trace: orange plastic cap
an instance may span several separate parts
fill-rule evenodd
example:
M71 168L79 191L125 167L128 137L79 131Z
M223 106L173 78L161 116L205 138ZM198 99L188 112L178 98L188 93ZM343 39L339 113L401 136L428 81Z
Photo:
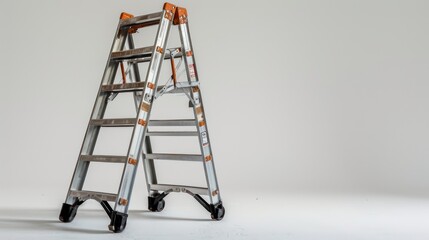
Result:
M175 14L173 23L176 25L178 24L182 24L187 22L187 16L188 16L186 8L178 7Z
M173 14L176 10L176 6L170 3L166 2L163 7L164 10L173 12Z
M122 12L120 16L120 18L121 20L126 19L133 18L134 16L134 15L124 12Z

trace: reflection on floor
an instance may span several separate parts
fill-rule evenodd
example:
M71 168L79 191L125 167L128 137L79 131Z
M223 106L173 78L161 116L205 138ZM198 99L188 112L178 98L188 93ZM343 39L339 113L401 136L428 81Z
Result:
M92 210L84 206L79 211L77 216L73 222L67 224L59 222L57 217L59 209L52 210L32 209L0 209L0 239L42 239L46 240L55 239L172 239L285 239L324 239L328 240L339 239L429 239L429 199L409 198L394 196L372 196L368 195L340 196L303 195L297 196L280 195L264 196L241 195L224 198L227 213L224 220L217 222L211 220L209 214L200 206L186 198L169 198L164 212L154 213L144 210L135 210L130 212L127 227L123 233L115 234L108 231L107 227L109 220L103 210Z

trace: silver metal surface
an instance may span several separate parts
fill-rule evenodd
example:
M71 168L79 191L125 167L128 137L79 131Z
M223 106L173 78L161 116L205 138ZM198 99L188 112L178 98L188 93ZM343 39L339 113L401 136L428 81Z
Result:
M144 88L146 83L144 82L133 82L131 83L122 83L118 84L104 85L101 87L101 91L104 92L111 92L115 93L122 92L131 92L142 91ZM166 93L183 93L183 91L181 88L185 89L185 91L189 91L189 88L193 86L185 86L183 87L179 87L168 92ZM165 86L158 86L156 91L160 91Z
M170 190L174 192L185 192L190 191L195 194L206 195L210 195L207 188L201 187L190 186L180 185L159 184L154 184L150 186L151 191L152 190L163 191L168 191Z
M111 56L111 60L119 60L130 59L146 57L150 57L152 53L154 50L154 46L147 46L149 47L144 47L140 48L132 49L121 51L112 52Z
M207 123L205 116L202 98L200 89L197 87L197 91L190 91L190 96L193 100L193 110L197 125L200 123L205 123L198 127L200 147L201 152L205 158L211 159L207 161L202 161L205 171L208 188L211 194L209 194L210 204L218 204L221 200L216 174L214 163L213 155L209 138ZM191 84L199 81L197 68L192 45L187 20L184 24L179 24L179 33L182 45L182 51L186 53L190 52L191 54L185 54L184 61L185 59L185 65L188 81Z
M71 189L70 194L71 197L75 197L82 201L84 201L88 199L93 199L99 201L99 202L104 201L115 201L117 197L117 195L115 194L99 192L89 191L82 191L72 190Z
M146 86L143 91L143 97L139 105L140 106L144 104L148 106L147 112L141 108L139 108L136 118L135 127L134 127L127 155L127 158L140 159L142 151L143 140L146 140L147 124L150 118L150 111L152 106L153 96L155 92L164 55L161 51L157 51L157 49L166 49L166 45L169 32L172 22L166 18L162 17L159 26L153 49L152 56L147 73L145 82L148 84L153 84L155 90ZM138 165L129 164L125 164L122 177L114 210L120 212L125 213L128 211L129 203L131 196L137 168ZM119 205L119 199L128 199L128 204L124 205ZM162 16L163 16L167 13L164 9Z
M145 85L145 82L134 82L130 83L115 84L107 85L103 85L101 89L103 93L104 92L125 92L138 91L142 91Z
M110 61L111 52L118 51L122 50L125 44L125 40L128 34L126 31L119 32L119 23L118 25L109 55L109 59L107 61L105 69L97 96L94 105L90 119L102 119L104 115L107 105L108 94L101 94L101 86L105 85L109 85L113 83L116 72L119 65ZM76 201L76 197L71 196L70 191L73 190L82 190L83 185L85 180L90 162L86 161L80 161L78 160L76 164L75 170L70 184L68 193L66 198L65 203L73 205ZM88 125L82 145L79 156L84 155L92 155L98 135L99 131L99 127Z
M81 161L100 162L120 163L125 163L127 159L126 156L120 156L102 155L82 155L80 158Z
M136 119L134 118L119 118L117 119L92 119L89 124L94 126L111 127L131 127L135 126ZM194 119L173 119L171 120L150 120L149 122L149 126L195 126L196 124Z
M196 126L195 119L174 119L170 120L150 120L149 125L150 126Z
M198 136L198 132L194 131L155 131L150 131L152 132L147 132L147 136Z
M198 154L176 154L158 153L153 153L151 154L145 154L145 158L150 159L154 159L171 160L190 161L201 161L203 160L203 156Z
M97 97L94 106L67 196L66 203L73 204L78 200L94 199L98 201L115 201L114 210L123 213L127 213L138 164L136 164L141 158L144 166L146 181L150 196L158 191L171 192L184 192L194 194L208 195L211 204L218 204L221 200L214 165L213 158L199 85L199 81L187 22L178 25L181 42L181 48L165 49L172 22L166 17L166 10L162 12L135 17L130 19L120 20L115 36ZM154 160L166 160L195 161L203 163L208 188L178 185L158 184L155 169ZM117 194L88 191L82 191L83 186L90 162L123 163L124 165L121 181ZM165 93L185 93L193 104L194 119L150 120L150 114L155 94L161 90ZM127 154L123 156L93 155L95 144L101 127L134 127ZM200 154L153 153L150 136L198 136L200 147ZM124 92L133 92L137 111L135 118L104 119L104 115L109 99L113 101L115 95ZM158 80L163 59L183 57L188 82L177 82L173 89L169 86L158 86ZM156 38L153 46L141 48L135 48L133 39L127 28L134 25L139 27L159 24ZM119 61L127 62L128 67L125 72L129 82L122 84L114 84L115 77ZM197 131L178 131L174 130L162 131L148 131L148 126L171 127L193 126ZM137 62L150 61L145 81L141 81ZM124 205L119 203L121 199L126 200ZM173 67L178 69L182 61ZM128 41L128 50L123 49Z
M134 118L124 118L122 119L92 119L89 124L94 126L111 127L132 127L135 125L136 119Z
M153 13L145 15L138 16L128 19L122 20L120 23L120 27L129 27L129 26L142 24L144 26L149 26L157 24L160 22L163 12L156 12L158 13Z

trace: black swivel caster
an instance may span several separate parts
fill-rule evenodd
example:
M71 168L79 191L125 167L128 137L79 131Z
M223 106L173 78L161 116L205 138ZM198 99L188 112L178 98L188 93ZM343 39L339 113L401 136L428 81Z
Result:
M76 215L78 208L80 204L75 204L71 205L66 203L63 203L61 211L59 216L59 220L66 223L71 222L72 222Z
M148 209L153 212L160 212L164 209L165 205L165 201L162 199L166 196L162 194L157 194L152 197L148 197Z
M110 231L112 231L116 233L120 233L121 232L125 229L127 221L128 214L121 213L119 212L113 211L111 214L111 222L109 226L108 226Z
M225 209L222 204L220 204L215 206L211 205L211 218L218 221L222 220L225 214Z

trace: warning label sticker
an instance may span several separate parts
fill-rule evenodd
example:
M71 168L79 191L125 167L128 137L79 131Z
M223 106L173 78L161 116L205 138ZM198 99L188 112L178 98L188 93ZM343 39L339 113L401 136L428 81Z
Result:
M196 76L195 66L194 64L190 64L188 65L189 71L189 73L191 78L195 78Z

